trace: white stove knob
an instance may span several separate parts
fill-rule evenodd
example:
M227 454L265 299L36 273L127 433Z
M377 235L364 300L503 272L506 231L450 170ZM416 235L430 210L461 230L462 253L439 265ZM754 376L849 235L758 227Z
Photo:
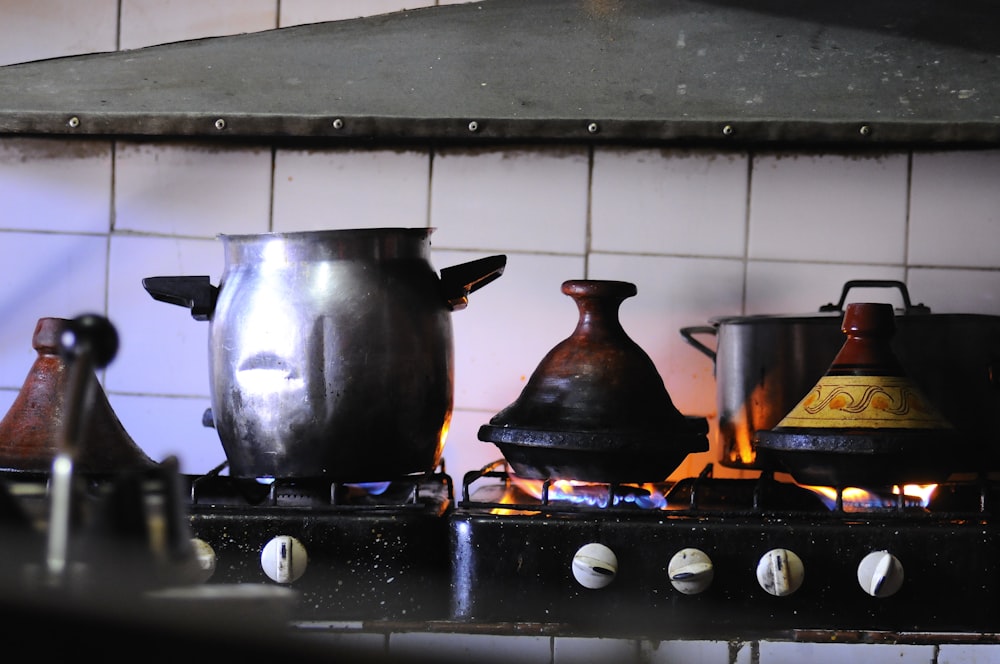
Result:
M287 584L295 581L303 575L308 563L308 556L305 548L299 540L293 537L285 535L279 535L270 540L264 547L261 553L261 565L264 572L270 579L278 583Z
M872 552L864 557L858 567L857 574L858 581L864 591L874 597L887 597L896 593L900 588L904 579L904 571L902 565L898 559L886 550Z
M214 550L209 543L199 538L192 538L191 541L194 553L196 564L196 581L201 582L207 581L214 573L216 568L217 556Z
M685 594L697 594L706 590L712 583L714 576L714 569L712 561L707 554L697 548L685 548L675 554L668 563L668 576L675 589Z
M775 596L787 596L798 590L804 579L804 566L799 556L792 551L785 549L773 549L764 554L759 561L756 571L758 582L765 591Z
M572 572L576 580L583 586L590 589L598 589L606 587L614 580L618 570L618 562L615 553L605 545L597 543L590 543L581 547L574 556L572 563Z

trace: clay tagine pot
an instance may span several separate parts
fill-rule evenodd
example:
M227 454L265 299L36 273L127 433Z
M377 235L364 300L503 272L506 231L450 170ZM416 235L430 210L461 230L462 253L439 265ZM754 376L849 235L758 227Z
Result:
M579 314L575 331L549 351L530 377L518 398L479 429L478 439L497 445L516 476L532 479L572 479L597 482L655 482L665 480L689 453L708 450L707 419L683 416L674 405L652 360L626 333L619 320L619 306L627 298L638 294L635 284L620 281L572 280L562 283L562 292L575 300Z
M33 473L48 473L60 446L69 388L69 372L59 350L60 338L71 322L65 319L49 317L38 319L32 340L32 346L37 354L22 387L10 408L0 423L0 470ZM85 474L109 474L124 471L152 469L156 464L134 442L115 415L95 374L88 376L93 382L89 407L80 415L85 419L74 460L76 470Z
M852 303L846 307L842 327L847 339L827 372L803 398L772 430L757 432L757 446L792 475L798 483L839 487L868 487L943 482L952 472L947 462L963 444L957 432L906 373L889 345L896 330L892 305L879 303Z

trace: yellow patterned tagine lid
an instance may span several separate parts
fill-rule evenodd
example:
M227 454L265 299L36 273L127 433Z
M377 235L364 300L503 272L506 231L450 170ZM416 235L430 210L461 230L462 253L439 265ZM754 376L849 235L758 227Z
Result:
M895 329L893 308L888 304L857 303L848 305L842 329L848 338L827 372L801 401L777 424L779 428L800 427L939 429L952 429L951 425L906 374L891 349L890 342Z
M953 455L961 445L957 431L905 372L891 349L891 339L895 331L894 312L891 305L878 303L856 303L847 305L842 328L847 338L827 372L788 414L772 430L756 432L757 448L787 470L800 483L839 486L871 486L879 484L942 482L950 474L942 459L941 449Z
M840 376L828 374L822 378L788 415L779 422L778 427L898 428L915 429L948 429L952 427L908 378L897 376Z

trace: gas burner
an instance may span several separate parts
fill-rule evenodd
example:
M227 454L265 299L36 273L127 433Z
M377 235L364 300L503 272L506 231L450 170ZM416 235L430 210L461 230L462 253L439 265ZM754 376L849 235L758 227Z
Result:
M670 483L649 483L645 484L523 478L507 470L506 460L498 460L477 471L468 472L464 477L461 507L496 509L526 509L533 511L539 508L557 511L593 508L603 510L662 509L665 505L664 493L670 487ZM474 493L472 489L478 481L492 479L501 480L493 484L477 485Z
M986 504L995 501L993 485L973 482L921 486L858 488L850 487L837 489L821 486L807 486L780 479L772 472L764 471L755 479L718 478L713 476L713 464L709 463L698 476L672 481L644 484L585 482L574 480L543 480L525 479L508 470L504 460L498 460L481 469L465 474L460 507L472 509L568 512L595 510L657 510L693 514L706 513L714 516L752 514L769 515L826 514L836 518L846 513L884 514L890 517L941 511L971 513L983 512Z
M212 507L237 507L246 509L267 508L303 508L333 511L404 509L446 511L453 501L452 478L443 472L419 473L381 482L357 483L334 482L325 478L272 478L250 479L222 475L214 472L205 475L187 477L191 508Z
M447 602L448 553L445 516L453 509L453 480L442 471L416 474L371 484L344 484L322 478L253 480L213 474L188 478L190 526L199 543L209 574L206 584L275 584L295 589L301 598L292 612L296 621L417 619L443 616Z

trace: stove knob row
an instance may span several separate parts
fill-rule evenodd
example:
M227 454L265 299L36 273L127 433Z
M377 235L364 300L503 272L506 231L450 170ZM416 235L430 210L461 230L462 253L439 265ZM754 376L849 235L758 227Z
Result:
M606 587L614 580L618 570L618 562L616 554L608 547L599 543L588 543L580 548L574 556L571 567L574 578L584 587L590 589L600 589ZM697 594L707 589L714 578L714 569L711 559L702 551L692 548L686 548L676 553L669 563L668 572L672 585L679 591L685 594Z
M858 581L864 591L874 597L887 597L896 593L902 585L904 578L903 568L899 560L887 551L883 550L869 553L861 562L858 567L857 574Z
M217 555L211 545L208 542L196 537L191 539L193 549L198 571L198 576L197 580L201 582L207 581L215 572L217 560Z
M785 596L794 593L801 585L804 578L804 565L798 555L786 549L773 549L762 556L757 566L757 576L760 586L769 593L776 596ZM867 594L879 598L891 596L901 588L904 578L903 566L898 559L886 550L869 552L862 560L857 569L858 583Z
M714 576L714 569L712 561L707 554L697 548L686 548L674 554L668 565L668 576L675 589L684 594L697 594L705 591L712 583Z
M797 554L787 549L780 548L770 550L761 557L757 566L756 574L759 585L768 593L775 596L787 596L798 590L804 579L804 567L801 559Z
M782 597L795 593L801 586L805 577L805 567L801 558L793 551L781 547L766 552L758 561L756 575L760 587L771 595ZM673 587L681 593L691 595L703 592L712 584L714 577L714 566L710 556L696 548L685 548L674 554L668 564L668 576ZM886 550L870 552L858 565L857 576L861 588L872 597L887 597L896 593L902 585L904 577L903 567L898 559ZM573 557L572 572L578 583L588 589L601 589L611 584L618 572L618 560L616 554L606 545L591 542L581 547Z
M308 555L304 546L299 540L294 537L286 535L279 535L267 542L263 548L260 557L262 570L274 582L284 584L291 583L297 580L305 573L308 562Z
M580 548L574 556L571 567L574 577L579 584L589 589L597 589L604 588L612 582L617 574L618 566L617 556L611 549L601 543L588 543Z

